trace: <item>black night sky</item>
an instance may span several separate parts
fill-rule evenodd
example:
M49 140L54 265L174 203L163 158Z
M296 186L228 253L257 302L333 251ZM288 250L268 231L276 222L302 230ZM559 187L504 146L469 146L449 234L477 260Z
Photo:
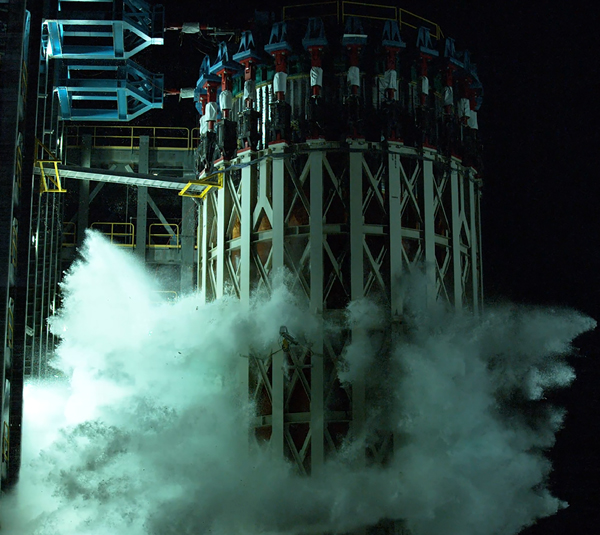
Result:
M445 35L455 38L458 49L469 48L485 90L484 102L478 119L484 144L483 237L484 284L487 301L574 308L599 320L600 316L600 264L598 200L600 196L600 179L596 172L598 143L597 105L600 88L597 57L598 41L596 34L600 11L596 3L554 4L547 2L479 2L463 0L452 2L417 2L413 0L396 4L440 24ZM560 498L569 502L570 507L524 531L529 535L568 533L595 534L600 520L600 431L600 401L596 385L600 383L600 338L596 331L576 340L583 356L571 359L579 377L568 391L556 393L556 402L568 408L566 423L551 454L555 467L550 488ZM202 20L240 24L252 17L253 9L279 11L279 1L247 4L232 14L230 4L219 6L190 1L166 6L167 21ZM201 55L182 42L189 80L175 79L183 85L194 85Z

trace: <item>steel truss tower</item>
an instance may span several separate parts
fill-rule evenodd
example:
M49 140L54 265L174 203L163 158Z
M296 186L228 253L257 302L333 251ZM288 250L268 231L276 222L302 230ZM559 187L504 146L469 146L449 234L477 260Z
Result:
M254 427L256 439L266 442L274 455L287 457L303 474L317 473L329 454L338 450L348 433L360 433L376 394L366 377L342 388L338 376L345 347L365 329L353 325L334 338L326 333L328 323L339 323L349 302L369 297L387 309L390 331L375 333L387 348L403 332L403 290L407 273L423 271L427 299L478 315L482 302L480 211L480 177L472 150L477 131L474 86L467 52L458 60L453 40L446 40L445 58L437 60L436 90L428 89L437 48L425 27L419 31L414 56L413 68L398 69L395 55L403 45L395 22L385 23L383 44L388 50L387 72L362 72L356 47L365 47L367 37L358 20L348 17L342 46L348 49L349 69L330 78L328 94L319 55L327 43L322 20L310 19L303 43L312 60L311 72L287 76L286 56L291 56L285 23L275 23L266 50L275 57L275 73L265 75L256 83L248 49L252 40L245 33L236 59L245 66L243 97L241 79L221 67L228 59L222 46L214 68L205 59L195 94L202 117L197 184L207 184L200 212L198 246L199 286L208 301L232 292L247 303L253 290L270 289L274 274L283 267L291 273L295 289L322 326L319 334L304 343L290 344L294 333L282 333L282 346L243 361L242 380L258 410ZM384 463L393 453L394 437L384 431L365 453L365 462ZM233 116L238 116L238 151L233 157L227 157L226 134ZM215 114L218 77L222 76L222 94L233 86L233 97L220 97L221 115ZM382 122L369 130L369 113ZM396 70L405 78L396 84ZM338 123L330 130L324 122Z
M481 271L479 211L480 188L473 169L463 167L458 160L443 157L436 150L407 147L400 143L369 143L359 139L345 143L316 140L300 145L276 144L265 150L240 156L241 171L224 174L223 188L209 192L201 213L199 279L207 299L218 298L231 289L246 302L252 290L271 286L271 275L282 267L292 272L298 292L305 298L311 312L325 320L336 317L349 301L369 297L388 305L392 321L401 322L403 310L402 293L403 275L425 265L428 299L447 302L458 309L470 307L476 314L481 305ZM286 452L305 473L323 462L325 451L339 447L340 430L359 424L365 413L364 389L354 387L351 400L345 399L337 380L336 365L352 335L349 331L346 340L337 340L337 347L322 335L311 341L311 351L292 348L271 358L263 355L250 360L249 377L253 398L266 412L257 420L256 435L270 440L273 451ZM293 369L292 379L284 377L286 365Z

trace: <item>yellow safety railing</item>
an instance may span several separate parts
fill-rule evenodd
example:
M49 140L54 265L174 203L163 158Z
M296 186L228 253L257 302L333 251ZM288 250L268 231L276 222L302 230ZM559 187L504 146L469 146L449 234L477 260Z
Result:
M10 429L8 424L5 420L3 423L3 439L2 454L2 458L3 462L8 463L9 461L9 454L10 450L9 443L9 439Z
M352 16L377 20L397 20L401 29L407 27L414 29L424 25L429 26L433 37L438 40L444 36L440 26L436 23L402 8L387 4L374 4L349 0L337 0L333 1L305 3L283 6L283 20L305 19L311 17L336 17L337 21L345 22L347 17Z
M139 126L87 126L73 125L66 128L66 142L68 147L81 147L83 136L90 135L92 140L92 148L113 149L126 149L133 150L139 148L141 136L149 136L149 149L160 150L191 150L193 146L189 128L183 127Z
M347 1L343 1L341 9L342 11L342 21L346 21L346 17L353 16L378 20L398 20L398 8L394 6L379 4L368 4L363 2ZM384 12L389 11L389 13Z
M90 228L97 230L109 238L112 244L122 247L134 247L135 243L135 226L131 223L107 222L93 222Z
M179 192L179 196L183 196L204 199L212 187L213 188L222 188L223 186L224 173L220 171L217 172L199 179L191 181ZM201 185L206 186L200 193L188 193L189 188L193 185Z
M283 7L283 20L292 20L318 16L322 18L335 16L339 22L340 18L340 0L334 0L332 1L295 4ZM308 15L306 9L312 7L312 9ZM298 11L297 15L294 14L294 10Z
M34 162L40 169L40 195L44 193L65 193L67 190L62 187L58 168L58 164L62 162L40 141L36 139L36 158ZM54 169L54 175L50 174L47 174L47 171ZM38 154L42 158L37 158ZM51 165L50 169L46 166Z
M62 241L62 247L72 247L76 246L77 237L76 226L75 222L63 222Z
M401 8L399 10L398 20L400 29L404 26L409 28L416 29L426 23L427 26L434 30L431 35L438 40L444 37L441 27L436 23L418 15Z
M191 136L192 146L196 148L199 144L200 136L200 127L196 127L191 130Z
M148 248L180 248L181 246L179 236L179 224L169 224L168 226L172 232L168 232L164 225L161 223L154 223L149 226L148 239Z

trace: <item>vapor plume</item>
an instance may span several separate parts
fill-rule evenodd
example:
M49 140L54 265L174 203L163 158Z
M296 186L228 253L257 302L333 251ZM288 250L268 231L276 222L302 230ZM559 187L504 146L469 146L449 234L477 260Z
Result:
M0 501L3 532L12 535L94 535L278 534L346 532L387 520L401 520L416 534L509 535L564 506L545 486L551 467L544 456L562 423L563 413L543 399L550 389L567 386L575 376L566 361L572 338L595 326L593 320L571 311L506 307L489 310L480 318L422 309L418 295L407 295L407 325L400 330L386 323L384 309L366 300L349 305L347 327L356 330L354 341L346 349L339 379L348 387L362 379L369 391L381 377L385 401L367 414L368 428L350 438L317 477L300 477L292 465L248 440L254 410L240 386L240 368L250 353L268 353L278 342L279 327L284 324L294 336L308 340L320 328L281 276L270 295L256 295L248 306L229 296L206 305L194 294L169 303L159 301L158 286L131 255L110 245L99 234L89 233L81 260L72 268L63 285L63 309L50 321L62 340L53 364L65 377L26 385L23 470L16 494ZM395 455L388 464L368 466L356 461L357 454L383 434L393 438ZM389 351L381 352L381 337L392 340Z

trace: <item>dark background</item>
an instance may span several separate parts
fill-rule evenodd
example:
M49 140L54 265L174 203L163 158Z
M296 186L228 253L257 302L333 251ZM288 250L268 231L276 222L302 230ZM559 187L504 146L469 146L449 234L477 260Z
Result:
M484 182L482 210L484 291L487 303L510 301L523 304L573 308L599 320L600 316L600 246L598 206L600 179L596 170L598 166L600 79L598 71L600 7L594 2L557 3L534 1L473 2L469 1L435 2L405 1L397 5L438 23L446 36L456 39L457 50L470 49L486 94L478 120L484 145ZM555 467L549 484L554 495L570 503L570 507L524 531L528 535L548 535L572 533L595 535L600 524L600 409L598 387L600 383L599 336L596 330L575 340L581 355L571 359L578 376L572 388L553 395L553 401L566 407L569 415L550 455ZM167 22L198 21L241 26L252 17L254 9L280 11L281 2L254 0L243 5L206 3L198 1L165 3ZM166 74L166 85L194 86L202 54L184 38L181 42L181 65ZM167 33L167 45L180 38Z

